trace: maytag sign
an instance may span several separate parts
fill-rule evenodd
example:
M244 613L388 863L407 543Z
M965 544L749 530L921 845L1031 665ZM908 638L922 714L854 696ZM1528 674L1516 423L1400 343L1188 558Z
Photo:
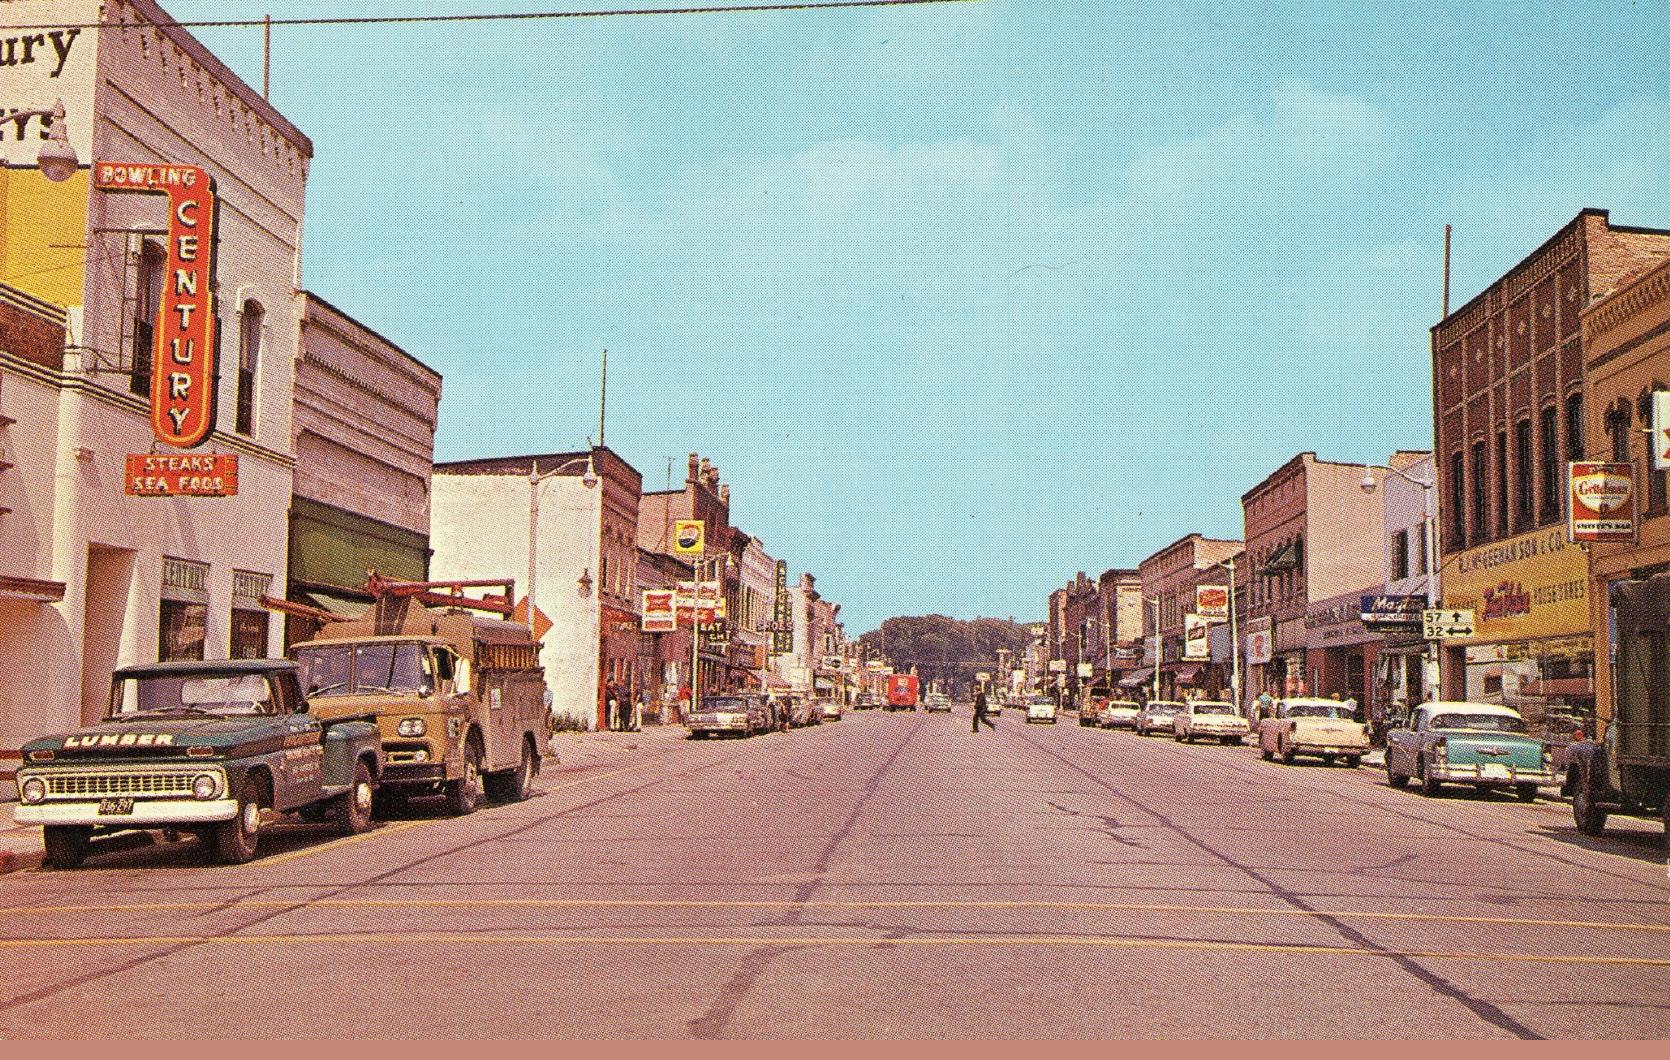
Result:
M1428 607L1425 596L1398 594L1361 595L1360 619L1365 628L1372 630L1413 630L1421 627L1423 611Z
M1628 463L1574 462L1569 464L1568 534L1573 542L1633 542L1635 538L1635 518L1636 504L1633 465Z

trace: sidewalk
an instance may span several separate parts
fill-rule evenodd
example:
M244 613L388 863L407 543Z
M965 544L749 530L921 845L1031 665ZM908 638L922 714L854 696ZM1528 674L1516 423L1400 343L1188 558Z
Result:
M568 774L603 768L645 753L658 754L670 749L673 744L686 738L688 732L683 725L646 726L638 732L560 732L553 735L542 768L542 776L548 779ZM15 784L0 782L0 874L40 867L44 852L41 831L38 827L17 826L13 814L17 806Z

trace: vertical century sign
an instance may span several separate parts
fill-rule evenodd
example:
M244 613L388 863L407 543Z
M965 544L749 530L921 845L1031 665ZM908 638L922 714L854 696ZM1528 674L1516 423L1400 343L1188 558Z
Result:
M213 179L203 168L192 165L110 162L95 163L94 185L105 192L130 192L166 195L168 204L168 237L163 293L156 322L150 394L153 433L160 444L189 449L201 444L214 429L216 416L216 324L214 300L216 199Z

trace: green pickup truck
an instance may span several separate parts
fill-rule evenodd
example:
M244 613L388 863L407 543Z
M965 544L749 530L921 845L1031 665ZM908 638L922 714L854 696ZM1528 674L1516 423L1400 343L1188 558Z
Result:
M293 812L313 820L330 820L345 834L370 828L372 801L383 764L376 725L355 718L326 723L312 713L298 681L296 663L283 660L169 662L120 668L114 673L106 719L98 725L34 740L23 746L15 818L19 824L43 826L47 860L56 868L74 868L86 858L93 836L114 832L153 829L194 833L224 863L247 863L256 853L264 814Z

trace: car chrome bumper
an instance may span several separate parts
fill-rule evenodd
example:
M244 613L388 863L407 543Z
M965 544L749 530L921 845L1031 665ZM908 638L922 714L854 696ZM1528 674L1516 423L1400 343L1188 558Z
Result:
M34 804L19 804L13 816L17 823L27 825L69 825L147 828L181 824L213 823L233 819L239 810L235 799L202 800L188 799L135 799L131 814L100 814L98 801L51 801Z
M1363 743L1343 744L1329 744L1302 742L1294 742L1290 744L1292 750L1298 753L1336 755L1366 755L1370 749L1366 739Z
M691 732L706 731L746 731L748 727L747 721L714 721L710 722L692 723L686 726Z
M447 780L445 762L407 763L390 761L386 763L380 783L384 785L401 785L435 783Z
M1508 775L1484 775L1479 766L1468 764L1433 763L1429 768L1429 774L1434 780L1462 783L1511 785L1535 783L1539 786L1559 786L1564 779L1551 772L1543 770L1519 770L1509 767Z

